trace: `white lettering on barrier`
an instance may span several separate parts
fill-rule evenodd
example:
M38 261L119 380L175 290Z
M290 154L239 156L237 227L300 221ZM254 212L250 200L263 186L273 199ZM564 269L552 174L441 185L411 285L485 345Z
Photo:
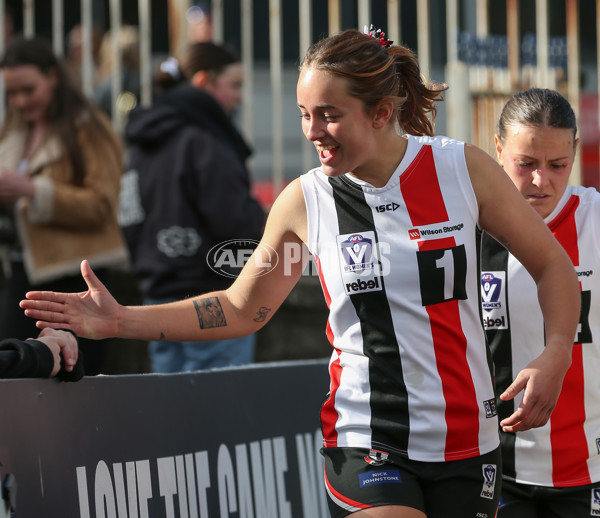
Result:
M235 446L237 470L238 490L239 512L239 517L253 518L254 516L253 512L254 506L252 494L252 490L250 476L250 471L248 459L247 448L245 444L240 444Z
M205 451L195 453L196 468L197 488L198 492L199 514L200 518L209 518L208 509L208 502L207 491L211 486L210 481L209 466L208 453Z
M216 489L211 486L209 452L203 451L155 459L158 489L165 518L209 518L208 504L210 491L216 491L219 505L219 516L225 518L236 512L240 518L292 518L292 503L287 496L286 475L289 469L285 436L235 445L233 459L228 445L220 444L216 456ZM76 474L81 518L90 518L90 495L94 506L94 518L149 518L149 505L153 496L150 459L112 464L112 474L105 461L100 460L95 467L93 480L88 480L86 466L76 467ZM323 438L318 429L314 435L310 433L296 435L297 465L304 518L325 518L327 513L322 471L323 463L319 450ZM88 493L93 487L93 494Z
M175 466L173 457L157 458L157 465L159 485L159 495L164 498L165 502L166 518L174 518L175 513L173 497L177 494L177 483L175 475Z
M229 451L226 445L223 444L219 447L217 459L217 476L219 500L220 516L224 517L228 516L230 512L237 512L237 507L235 493L236 492L233 465Z
M95 480L95 500L96 518L117 518L115 496L113 490L111 475L107 465L104 461L100 461L96 467Z

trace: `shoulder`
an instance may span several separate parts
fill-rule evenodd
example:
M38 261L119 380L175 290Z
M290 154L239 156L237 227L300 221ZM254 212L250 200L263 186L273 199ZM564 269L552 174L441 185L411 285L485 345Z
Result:
M266 230L268 231L274 228L278 234L290 233L294 234L302 241L306 242L306 208L304 196L300 178L297 178L288 184L276 199L269 213Z

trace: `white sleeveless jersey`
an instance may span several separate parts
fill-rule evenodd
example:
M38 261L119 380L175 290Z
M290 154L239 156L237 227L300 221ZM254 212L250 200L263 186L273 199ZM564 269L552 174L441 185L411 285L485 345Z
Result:
M600 194L593 188L568 186L558 205L545 221L572 260L579 277L582 301L580 323L574 346L572 364L565 378L559 400L548 423L543 427L513 434L502 433L504 473L507 477L526 484L562 487L583 485L600 481ZM482 295L483 317L496 365L498 392L502 391L527 364L541 353L544 347L544 331L542 314L538 303L535 283L521 264L487 234L484 238L482 258ZM508 415L519 405L522 395L513 401L500 403L500 418Z
M331 378L330 394L322 409L321 416L325 447L364 447L423 461L442 461L474 457L492 450L500 445L490 361L486 346L479 305L479 275L477 227L478 206L465 163L464 144L450 139L408 136L407 153L385 187L376 188L349 175L330 179L318 167L301 177L308 218L308 247L314 256L330 314L326 332L334 349L329 366Z

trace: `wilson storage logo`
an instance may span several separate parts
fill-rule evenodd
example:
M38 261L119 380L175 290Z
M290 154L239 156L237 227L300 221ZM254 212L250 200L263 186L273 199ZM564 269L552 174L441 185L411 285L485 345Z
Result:
M207 264L214 272L222 276L230 278L245 277L257 277L265 275L271 271L277 266L279 259L275 250L271 247L254 240L249 240L235 239L220 243L211 248L207 254ZM253 261L247 272L242 273L244 267L248 261Z

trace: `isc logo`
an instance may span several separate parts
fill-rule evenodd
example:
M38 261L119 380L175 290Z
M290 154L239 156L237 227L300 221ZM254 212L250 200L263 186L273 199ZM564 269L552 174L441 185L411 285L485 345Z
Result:
M396 202L377 206L376 207L376 211L380 213L387 211L394 211L396 210L400 207Z

